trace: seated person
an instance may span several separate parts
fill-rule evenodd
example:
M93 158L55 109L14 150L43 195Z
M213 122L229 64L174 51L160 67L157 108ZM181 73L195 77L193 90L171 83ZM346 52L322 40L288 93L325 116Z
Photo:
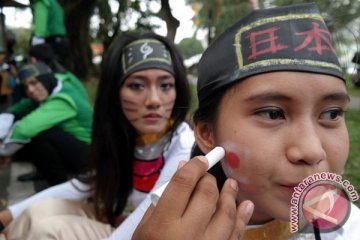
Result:
M87 167L89 147L91 135L92 119L93 111L86 94L85 90L81 87L81 83L73 78L66 78L60 79L56 78L49 67L41 62L24 66L19 72L19 80L24 87L28 97L11 106L6 113L0 115L0 122L2 126L2 130L0 137L4 139L3 144L0 149L0 157L9 157L17 152L33 163L46 180L49 185L55 185L66 181L70 173L79 173ZM1 123L1 119L6 119L2 122ZM7 125L8 129L4 129Z
M5 233L9 239L49 239L53 232L61 234L60 239L100 239L110 236L115 229L120 226L125 217L133 219L132 223L125 226L127 233L116 239L125 239L134 229L151 202L149 192L163 184L171 178L181 160L189 158L194 141L193 131L185 121L190 101L190 93L184 65L179 52L169 40L153 33L130 33L117 38L112 44L105 55L95 103L93 131L91 145L92 170L90 174L75 178L65 183L54 186L32 196L0 212L0 233L2 225L6 226ZM130 208L135 210L127 217ZM49 223L52 219L60 223Z

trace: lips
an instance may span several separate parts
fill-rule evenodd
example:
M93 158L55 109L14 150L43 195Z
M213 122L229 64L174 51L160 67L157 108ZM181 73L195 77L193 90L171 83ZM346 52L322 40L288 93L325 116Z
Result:
M283 184L285 185L281 184L280 185L281 187L287 191L292 193L293 192L296 190L294 188L299 185L297 184Z
M156 113L150 113L146 115L145 114L144 118L150 120L156 120L161 118L161 115L160 115Z

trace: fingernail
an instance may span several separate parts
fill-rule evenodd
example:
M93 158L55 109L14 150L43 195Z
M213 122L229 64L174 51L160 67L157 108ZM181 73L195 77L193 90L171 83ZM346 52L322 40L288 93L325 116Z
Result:
M198 159L203 162L207 164L208 166L208 160L203 156L198 156Z
M229 181L231 187L236 191L238 191L238 184L236 180L230 178Z
M245 209L246 214L251 216L253 212L254 208L254 206L253 202L249 201L247 201Z

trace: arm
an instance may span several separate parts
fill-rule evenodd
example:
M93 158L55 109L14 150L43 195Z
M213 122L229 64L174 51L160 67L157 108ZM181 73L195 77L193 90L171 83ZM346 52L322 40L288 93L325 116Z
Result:
M59 97L52 97L44 103L39 107L27 115L17 122L8 138L5 142L25 142L32 138L36 136L43 131L51 128L62 123L64 121L73 117L77 114L77 110L75 106L69 102Z
M194 142L194 136L192 131L188 125L184 123L178 129L172 140L171 144L166 152L164 152L164 156L166 160L165 164L157 181L154 187L156 189L171 179L175 172L180 161L191 158L190 157L191 150ZM141 203L125 220L114 232L109 239L113 240L118 239L130 239L135 229L146 211L151 204L150 193Z
M18 217L24 210L34 203L39 201L50 197L71 200L77 201L81 201L91 196L92 192L90 190L89 192L90 186L83 183L76 179L73 179L69 181L52 187L44 190L18 203L11 206L7 209L0 212L0 221L6 226L14 219Z
M140 222L132 238L134 240L140 239L175 240L180 240L187 239L191 240L234 239L242 239L248 222L252 214L254 206L251 201L244 201L237 207L236 200L238 192L237 182L229 178L225 183L219 195L215 178L211 175L206 173L208 165L207 159L202 156L192 158L188 163L181 163L178 170L170 182L159 201L156 207L151 205Z
M20 149L34 137L43 131L60 124L64 121L76 115L76 107L70 103L70 102L58 97L56 97L47 101L42 105L24 117L19 121L14 124L10 132L4 141L4 144L0 148L0 157L6 156L5 157L11 156Z
M28 114L32 111L38 107L38 105L36 102L29 98L23 98L17 103L9 107L8 112L9 112L15 115L16 116L15 120L16 119L20 118Z

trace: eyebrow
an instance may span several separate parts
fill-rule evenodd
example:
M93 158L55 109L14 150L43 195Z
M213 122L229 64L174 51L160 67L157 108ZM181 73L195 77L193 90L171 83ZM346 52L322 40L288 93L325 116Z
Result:
M256 101L254 102L271 101L289 101L291 98L276 91L272 91L270 92L255 94L250 96L245 99L246 102L251 102Z
M343 101L350 102L350 98L348 94L344 93L335 93L327 95L322 99L327 100L332 100Z
M287 96L276 91L273 91L269 92L252 95L245 99L246 102L253 102L272 101L287 101L291 100L291 97ZM350 98L348 94L341 92L337 93L333 93L326 95L321 99L325 100L338 101L343 101L350 102Z

